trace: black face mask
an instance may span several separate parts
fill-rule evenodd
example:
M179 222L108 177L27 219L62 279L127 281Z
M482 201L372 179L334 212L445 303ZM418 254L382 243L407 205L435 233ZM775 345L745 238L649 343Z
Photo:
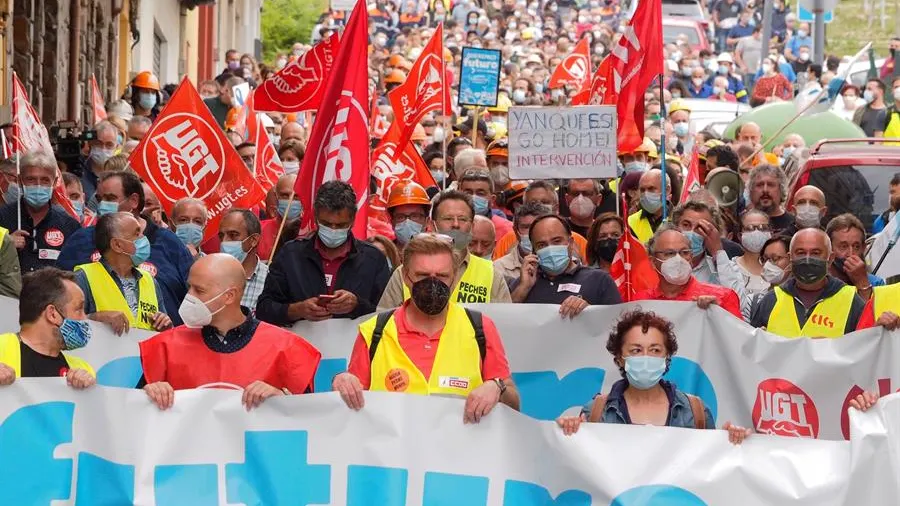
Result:
M844 271L845 258L838 258L836 257L833 262L833 264L835 268L838 273L842 274L846 271Z
M814 257L804 257L792 261L792 272L794 277L803 284L813 284L820 281L826 277L827 273L827 262L822 259Z
M450 290L449 286L439 279L435 277L426 277L412 284L411 297L416 307L424 313L430 315L436 315L442 312L448 303L450 296Z
M619 241L616 239L604 239L597 242L594 247L594 253L596 257L610 263L612 262L617 250Z

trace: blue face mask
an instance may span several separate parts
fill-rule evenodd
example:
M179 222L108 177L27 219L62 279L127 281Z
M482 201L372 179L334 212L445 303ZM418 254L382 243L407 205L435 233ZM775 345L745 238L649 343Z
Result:
M648 171L648 165L644 162L633 161L631 162L627 162L624 166L624 171L627 175L629 173L640 172L642 173Z
M657 385L664 374L666 369L666 359L663 357L644 356L631 356L625 358L625 367L626 379L630 385L640 390L647 390Z
M524 254L528 254L532 253L533 247L529 236L521 236L519 240L519 246L521 250Z
M131 259L134 266L139 266L149 259L151 252L151 246L146 236L143 236L132 242L135 246L135 252L131 255Z
M4 195L4 200L7 204L19 201L20 196L20 192L18 184L14 183L10 183Z
M719 65L717 69L717 73L720 75L726 75L729 73L729 69L727 66L723 65Z
M345 229L335 229L319 224L317 233L320 240L327 248L336 248L341 246L347 241L349 233L349 228Z
M689 240L693 257L697 257L703 254L705 249L704 242L704 238L696 232L690 231L685 231L684 234Z
M414 237L423 232L423 226L420 224L410 219L407 219L394 227L395 234L398 242L402 244L406 244Z
M84 203L81 201L72 200L71 203L74 209L80 218L84 218Z
M97 209L97 213L99 216L103 216L107 214L118 212L119 203L115 202L107 201L102 201L98 203Z
M475 214L484 216L489 213L489 201L485 198L477 195L473 195L472 198L474 210Z
M71 350L81 348L87 345L92 336L91 328L87 320L73 320L66 317L59 328L63 341L63 350Z
M437 185L441 185L445 178L445 174L443 170L430 170L431 174Z
M292 220L298 219L302 213L302 206L300 202L295 200L290 202L290 209L288 206L289 200L283 199L279 199L278 204L278 212L283 217L287 217L287 219Z
M794 151L796 149L792 146L788 146L788 147L783 148L783 159L787 160Z
M244 261L248 254L243 248L243 241L222 241L220 247L220 252L232 256L240 262Z
M686 122L678 122L673 125L674 134L678 137L686 137L689 133L689 124Z
M37 208L45 206L50 200L52 196L52 188L49 186L34 185L36 186L26 185L24 188L25 201L30 207Z
M184 223L176 226L175 232L177 237L186 245L198 246L201 242L203 238L203 229L201 226L194 223Z
M150 110L154 108L157 103L157 96L155 92L153 93L140 93L138 102L140 107L146 110Z
M641 208L651 214L658 212L662 205L662 200L661 193L645 192L640 197Z
M563 273L568 266L570 261L570 257L568 245L551 245L538 250L537 254L540 267L547 273L551 275L557 275Z

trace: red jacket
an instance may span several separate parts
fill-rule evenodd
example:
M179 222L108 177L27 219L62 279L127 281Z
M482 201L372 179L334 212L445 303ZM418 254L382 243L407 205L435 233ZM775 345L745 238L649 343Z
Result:
M636 293L633 300L662 300L685 301L692 301L697 297L703 295L714 295L717 299L717 304L734 315L739 319L743 320L742 314L740 308L740 303L738 295L732 289L716 285L699 282L692 276L681 292L676 297L672 298L665 297L660 290L658 286L654 288Z

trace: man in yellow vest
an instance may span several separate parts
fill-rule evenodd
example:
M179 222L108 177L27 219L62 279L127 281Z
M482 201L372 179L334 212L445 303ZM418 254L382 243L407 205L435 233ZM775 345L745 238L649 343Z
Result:
M141 225L131 213L118 212L102 215L97 222L94 234L96 248L102 257L93 263L75 266L76 280L85 295L85 310L90 319L108 324L118 336L132 328L161 331L171 327L172 322L167 313L159 286L150 273L137 267L148 260L150 253L150 243L141 230Z
M889 285L874 287L872 296L866 304L858 325L858 329L870 328L876 325L884 327L888 330L895 330L900 328L900 283L895 283Z
M471 239L475 213L471 196L456 190L447 190L438 194L433 201L429 223L429 229L451 238L455 250L459 253L461 259L455 271L456 276L452 283L451 301L458 303L473 303L512 302L509 290L501 272L495 269L491 261L469 254L467 249ZM395 269L378 304L379 311L397 307L410 298L411 294L409 287L404 284L401 269Z
M896 139L900 138L900 106L897 105L900 103L900 76L894 76L892 83L892 87L894 100L894 104L887 109L885 120L882 132L875 131L875 135L879 137L890 138ZM889 145L900 145L900 142L894 142L885 144Z
M10 385L19 377L65 377L69 386L78 389L86 388L95 384L95 372L88 363L81 359L62 352L85 346L91 337L91 328L85 319L84 306L84 295L75 282L75 277L72 273L50 267L31 272L24 277L19 308L20 332L0 334L0 385Z
M639 182L640 202L641 208L627 217L630 231L643 243L647 243L662 221L662 172L658 169L651 169L642 175ZM671 210L671 199L672 191L671 179L666 176L666 193L665 197Z
M806 228L796 232L791 241L790 250L792 277L763 296L751 315L750 324L788 338L804 337L823 338L837 338L855 330L862 314L865 303L857 293L855 288L828 274L828 267L834 258L830 239L822 229Z
M350 408L358 410L364 406L363 390L400 392L424 395L439 394L466 398L464 418L467 423L477 423L500 402L518 410L520 401L518 392L512 382L509 366L499 334L493 322L481 313L464 308L452 299L450 285L456 278L458 250L443 235L430 234L414 237L404 249L403 267L399 269L404 284L411 292L412 298L396 309L383 312L363 322L351 355L348 371L334 377L333 386Z

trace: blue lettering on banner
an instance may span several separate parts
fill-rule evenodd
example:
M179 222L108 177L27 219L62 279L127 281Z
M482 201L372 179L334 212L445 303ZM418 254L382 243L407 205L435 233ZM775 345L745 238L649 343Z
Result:
M512 374L513 379L521 394L521 412L536 419L545 420L554 420L568 409L574 406L582 406L592 399L594 395L600 391L605 375L605 370L597 368L581 368L571 372L560 380L555 371L521 372Z
M360 466L350 465L348 469L348 487L347 506L405 506L408 480L408 473L406 469L369 466Z
M334 376L347 370L347 359L327 359L323 358L320 362L314 378L315 393L332 391L332 381Z
M561 493L555 500L545 488L535 484L513 480L508 480L505 485L504 498L504 506L590 506L592 501L590 495L582 491L576 490L568 490Z
M214 464L200 464L196 465L160 465L155 468L154 477L154 493L156 504L160 506L218 506L218 469Z
M705 406L709 409L714 421L717 419L717 399L714 388L710 379L699 365L694 361L681 357L676 356L672 358L669 370L663 378L675 384L683 392L697 396L704 402Z
M104 386L126 388L134 388L139 382L143 374L140 358L136 356L128 356L115 359L103 365L97 372L97 384Z
M429 472L425 474L423 506L486 506L488 493L489 479L484 477Z
M135 477L134 466L120 464L100 458L89 453L81 452L78 457L78 475L76 489L76 499L75 506L97 506L133 504Z
M630 489L616 497L609 506L708 506L705 502L694 494L688 491L678 487L665 485L649 485L645 486L641 486Z

